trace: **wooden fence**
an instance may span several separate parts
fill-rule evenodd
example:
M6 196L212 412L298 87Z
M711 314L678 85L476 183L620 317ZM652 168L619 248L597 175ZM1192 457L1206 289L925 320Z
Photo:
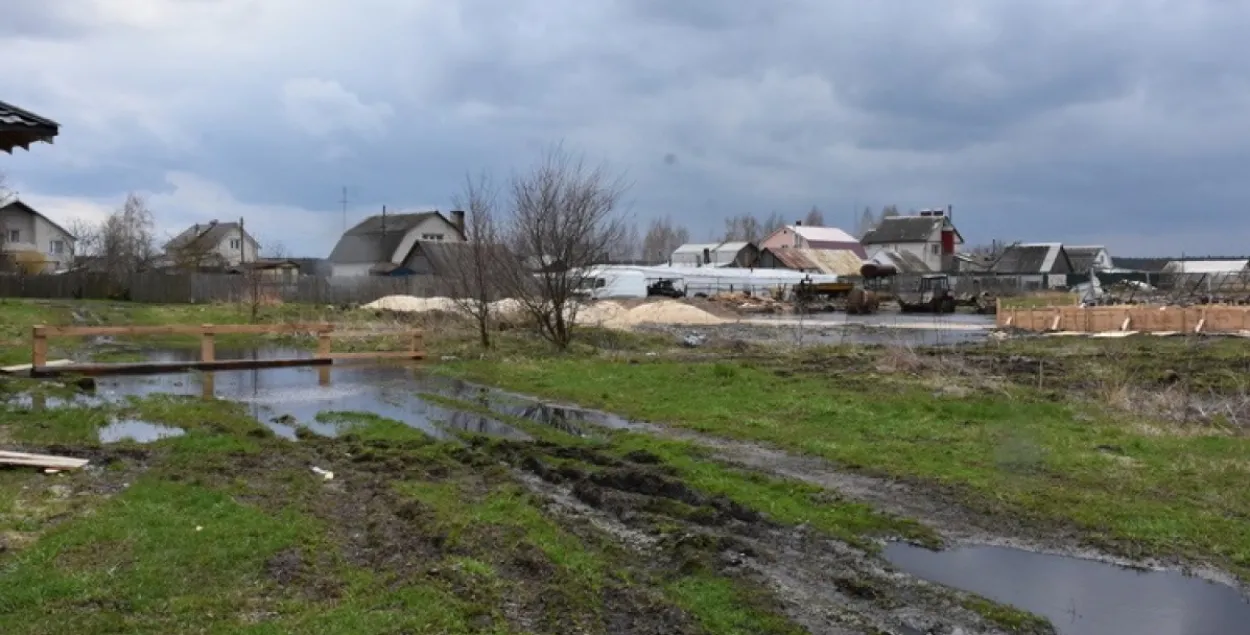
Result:
M1219 305L1209 305L1185 307L1152 305L1101 306L1090 307L1068 306L1040 308L1010 308L999 305L995 324L1000 328L1015 328L1037 332L1060 331L1098 333L1109 332L1188 333L1236 333L1250 330L1250 307Z
M0 297L14 297L60 299L126 299L140 302L167 303L249 302L253 300L329 304L366 303L387 295L411 295L421 297L441 295L440 290L447 288L445 280L432 276L338 278L318 276L302 276L290 282L266 279L254 280L244 275L146 272L120 277L99 273L75 272L73 273L30 275L0 274Z

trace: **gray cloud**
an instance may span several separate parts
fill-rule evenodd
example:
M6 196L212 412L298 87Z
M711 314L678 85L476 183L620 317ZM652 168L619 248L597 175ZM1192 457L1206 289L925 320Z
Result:
M225 187L239 202L332 211L341 185L352 185L362 207L448 202L465 172L488 168L501 175L533 158L543 144L561 140L627 171L635 185L630 197L639 220L667 213L692 226L696 237L719 227L723 215L778 210L800 215L815 203L848 225L857 207L954 205L963 233L971 239L1075 240L1110 243L1116 250L1237 251L1250 220L1239 208L1250 195L1250 62L1239 53L1239 39L1250 24L1250 5L1209 0L1006 3L959 1L717 3L638 0L592 3L483 0L397 8L382 0L367 0L353 11L317 10L292 1L168 3L165 28L155 18L114 15L90 28L25 0L0 31L0 56L43 60L41 68L18 69L9 99L63 121L64 139L0 166L31 188L67 196L163 187L169 169L191 173ZM292 81L323 99L318 106L292 110L282 89ZM1189 243L1172 248L1150 236L1168 232ZM234 30L229 48L212 29L228 22ZM328 248L333 235L307 238Z

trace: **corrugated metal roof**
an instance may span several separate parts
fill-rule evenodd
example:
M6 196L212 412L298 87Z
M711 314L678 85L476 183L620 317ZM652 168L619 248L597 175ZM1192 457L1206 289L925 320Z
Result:
M404 259L405 266L414 271L419 271L414 260L423 259L432 275L444 277L454 277L472 270L474 253L474 243L454 241L419 241L415 242L413 249ZM509 271L518 271L523 269L522 263L504 245L485 245L489 251L488 268L500 267Z
M843 276L857 276L864 261L852 250L833 250L790 248L779 248L768 250L778 262L788 269L799 271L812 271L820 273Z
M0 150L11 153L13 148L17 147L28 148L29 144L38 141L44 141L50 143L59 132L59 124L54 121L19 108L0 100Z
M945 221L945 217L903 216L883 218L875 228L867 233L860 241L864 244L876 244L918 242L927 241L932 235Z

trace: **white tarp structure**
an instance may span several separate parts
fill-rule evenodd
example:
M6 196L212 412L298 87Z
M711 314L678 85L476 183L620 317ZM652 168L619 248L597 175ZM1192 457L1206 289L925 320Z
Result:
M789 294L794 286L805 280L814 283L828 283L840 281L837 275L798 272L781 269L755 269L707 267L610 265L594 267L595 276L608 276L614 271L640 272L648 283L660 280L673 280L676 287L683 288L690 297L699 294L709 295L726 292L743 292L755 295Z

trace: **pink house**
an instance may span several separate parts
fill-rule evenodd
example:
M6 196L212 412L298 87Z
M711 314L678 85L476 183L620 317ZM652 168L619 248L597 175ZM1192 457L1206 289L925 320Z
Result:
M775 250L789 248L824 250L851 251L861 259L866 259L866 253L859 241L849 234L837 228L827 227L804 226L799 223L780 228L761 241L759 245L761 250L766 249Z

